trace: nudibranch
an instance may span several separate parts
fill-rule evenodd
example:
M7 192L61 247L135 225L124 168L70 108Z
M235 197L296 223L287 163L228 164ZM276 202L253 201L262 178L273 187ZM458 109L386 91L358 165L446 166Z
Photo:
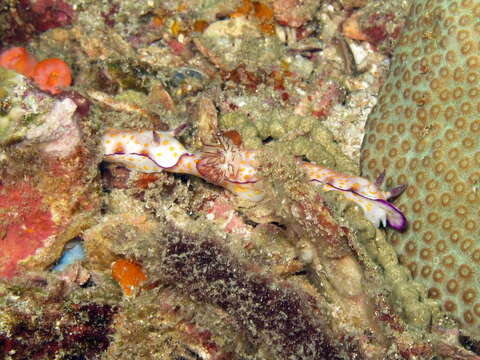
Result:
M366 217L378 228L381 224L385 227L388 225L395 229L402 231L406 228L407 222L403 213L396 207L387 200L399 196L406 186L402 185L394 189L390 192L384 192L377 187L383 182L384 174L374 183L362 177L348 175L340 173L313 163L304 162L302 165L306 172L307 177L309 181L315 184L321 185L324 191L337 191L341 192L343 196L359 205L362 209Z
M163 170L178 173L185 173L198 176L200 175L196 169L196 159L195 155L188 152L185 148L174 136L174 132L164 132L152 130L146 130L140 131L108 129L102 138L102 142L105 160L109 162L120 164L132 170L148 173L159 172Z
M190 153L175 137L175 131L169 132L163 132L150 130L138 131L108 129L103 137L102 142L104 149L105 160L123 165L132 170L149 173L165 170L171 172L188 174L200 177L208 182L225 188L242 198L254 201L261 201L265 195L264 183L260 177L258 169L260 165L256 157L257 151L244 149L239 142L239 135L235 132L219 133L215 135L213 143L204 145L198 153ZM346 198L359 205L368 219L376 226L390 226L401 231L406 228L407 221L402 212L387 200L394 198L402 193L406 186L400 186L389 192L385 192L379 189L384 175L374 183L362 177L346 175L310 162L303 162L299 165L304 169L308 181L321 186L324 191L338 191Z

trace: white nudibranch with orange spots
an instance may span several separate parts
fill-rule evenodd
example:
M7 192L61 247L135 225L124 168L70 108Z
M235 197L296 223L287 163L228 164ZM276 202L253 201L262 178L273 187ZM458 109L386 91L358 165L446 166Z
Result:
M308 180L318 185L321 185L324 191L339 191L343 196L359 205L362 209L368 219L378 228L381 224L385 227L388 225L400 231L405 230L407 222L403 213L396 207L387 200L399 196L407 186L402 185L394 189L390 192L381 191L378 187L383 182L384 174L382 174L374 184L365 178L343 174L327 168L311 163L303 163Z
M110 129L105 132L102 141L106 161L120 164L132 170L149 173L153 172L166 171L194 175L202 178L208 182L225 188L242 198L254 201L260 201L265 197L264 184L257 171L259 166L255 150L248 150L241 147L241 139L238 133L234 131L215 134L214 143L204 145L199 153L190 153L175 137L175 132L143 131L121 130ZM301 163L309 181L322 186L323 191L337 191L347 198L360 206L368 219L376 226L390 226L398 230L405 230L407 222L405 217L399 209L387 200L396 197L402 193L406 186L402 185L389 192L380 191L379 187L383 181L384 173L373 183L361 177L347 175L309 162Z
M103 136L102 141L106 161L120 164L132 170L148 173L157 172L164 170L172 172L185 173L189 173L193 175L198 175L193 158L193 154L189 153L185 148L174 136L174 132L164 132L148 130L140 131L108 129Z
M132 170L148 173L164 171L194 175L202 178L208 182L225 188L242 198L254 201L263 200L264 192L261 184L256 176L256 169L257 163L254 157L254 152L247 150L242 150L228 137L219 135L215 136L216 143L204 146L198 154L188 152L182 144L174 137L175 132L164 132L148 130L140 131L108 129L102 139L104 155L106 161L122 165Z

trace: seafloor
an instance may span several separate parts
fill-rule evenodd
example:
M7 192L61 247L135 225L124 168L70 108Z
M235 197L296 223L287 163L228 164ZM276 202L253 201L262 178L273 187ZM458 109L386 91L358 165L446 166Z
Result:
M0 0L0 359L155 359L182 360L213 359L263 360L284 359L480 359L479 216L480 155L478 141L478 98L480 1L404 0L373 1L361 0L176 0ZM220 154L222 161L237 160L217 151L220 146L259 153L252 181L264 199L251 202L233 188L224 189L218 177L210 182L178 171L142 172L104 160L103 133L113 128L120 139L141 130L174 131L177 140L193 153ZM300 162L311 162L347 174L374 178L385 169L389 189L407 183L411 186L396 202L408 218L407 232L372 225L360 207L345 198L341 191L324 191L306 181ZM462 168L453 184L447 166L460 161ZM65 67L45 70L38 65L49 63ZM449 213L453 198L462 199L463 209L457 204ZM55 74L43 81L46 70ZM117 153L125 151L121 139ZM13 48L23 55L10 56Z

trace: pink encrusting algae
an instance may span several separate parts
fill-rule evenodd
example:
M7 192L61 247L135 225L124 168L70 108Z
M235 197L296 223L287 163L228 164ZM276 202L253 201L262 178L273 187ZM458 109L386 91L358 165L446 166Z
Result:
M26 183L17 183L14 185L0 185L0 278L6 277L10 278L14 276L18 269L17 263L35 253L37 249L43 247L50 237L56 234L57 230L57 226L54 222L50 211L44 209L42 202L42 195L35 189Z
M187 174L198 176L211 183L227 189L241 198L253 201L261 201L265 196L264 184L258 170L260 165L256 156L258 151L245 149L235 143L235 139L220 133L216 134L214 143L204 145L200 152L196 153L190 152L174 137L174 132L120 130L108 129L105 134L102 141L106 161L118 163L132 170L149 173L165 170L170 172ZM404 190L406 186L401 186L389 192L382 191L377 187L382 183L383 176L375 184L364 178L348 175L308 162L302 162L298 165L304 169L308 181L322 186L323 191L338 191L347 199L352 201L360 206L368 220L378 227L388 225L400 231L405 230L407 223L405 216L388 199L396 197Z

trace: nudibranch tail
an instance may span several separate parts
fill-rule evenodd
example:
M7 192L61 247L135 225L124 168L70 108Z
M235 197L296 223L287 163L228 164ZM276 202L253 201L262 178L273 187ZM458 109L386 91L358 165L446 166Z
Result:
M393 228L399 231L404 231L407 226L407 220L404 214L395 206L389 202L385 200L376 200L378 206L383 208L386 213L386 217L388 225Z

